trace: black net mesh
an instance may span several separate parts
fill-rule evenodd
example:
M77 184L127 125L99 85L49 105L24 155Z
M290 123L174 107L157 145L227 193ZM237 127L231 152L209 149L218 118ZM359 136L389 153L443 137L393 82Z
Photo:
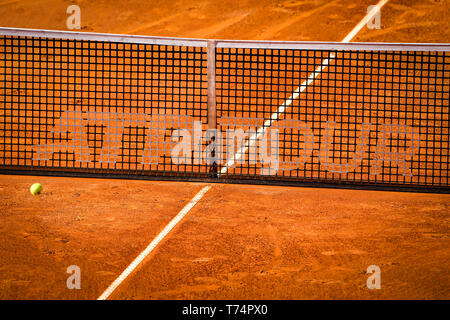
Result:
M206 176L209 168L199 161L187 161L179 156L177 164L172 161L171 150L183 137L183 130L190 130L197 121L202 128L207 124L206 48L143 44L134 44L93 41L1 36L0 41L0 164L2 168L22 170L42 170L106 174L176 176Z
M146 44L87 40L54 39L45 37L1 35L0 40L0 172L11 172L136 177L171 177L243 182L333 185L386 186L449 189L449 105L450 55L448 51L311 50L289 49L215 48L217 119L216 129L208 125L207 46Z
M221 132L243 130L245 142L238 146L237 139L229 139L231 147L241 151L233 165L222 167L223 177L322 183L449 186L449 98L450 56L449 52L385 51L340 51L253 49L219 48L217 52L217 109L219 125Z

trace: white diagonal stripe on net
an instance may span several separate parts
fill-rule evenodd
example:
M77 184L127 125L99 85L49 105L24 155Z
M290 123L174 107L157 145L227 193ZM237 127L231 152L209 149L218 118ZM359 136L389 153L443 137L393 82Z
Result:
M267 128L271 126L273 122L277 121L280 115L284 113L288 107L292 104L294 100L298 98L301 93L306 90L309 85L315 81L315 80L330 63L336 57L332 52L329 57L323 60L321 64L316 68L314 72L309 75L308 79L304 81L284 103L271 115L270 119L266 120L262 126L257 131L257 133L251 136L245 146L239 149L232 159L230 159L220 171L219 176L226 174L231 167L245 155L249 148L249 146L253 146L262 135L266 132ZM375 16L388 1L389 0L381 0L352 30L341 42L350 42L354 37L363 27L368 22Z
M226 164L221 170L220 175L225 174L228 170L230 168L246 154L250 145L252 146L265 132L267 128L271 126L273 122L277 121L280 115L284 113L286 110L313 81L322 73L323 69L327 67L332 59L334 58L334 53L329 56L331 57L324 60L321 65L316 68L314 72L309 75L308 79L304 81L286 101L272 114L270 119L266 120L262 126L258 129L256 133L249 137L248 142L245 146L240 148L237 152L232 159L229 160Z

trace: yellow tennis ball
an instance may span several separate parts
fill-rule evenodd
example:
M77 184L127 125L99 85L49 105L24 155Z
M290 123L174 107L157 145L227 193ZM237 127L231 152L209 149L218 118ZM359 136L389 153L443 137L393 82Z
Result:
M30 190L31 194L36 195L40 194L42 192L43 188L41 184L39 183L34 183L30 188Z

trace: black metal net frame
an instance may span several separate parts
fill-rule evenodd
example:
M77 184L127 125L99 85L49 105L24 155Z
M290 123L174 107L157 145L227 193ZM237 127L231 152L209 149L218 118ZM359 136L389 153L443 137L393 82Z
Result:
M435 192L449 192L449 120L450 44L408 44L240 41L188 39L0 28L0 173L147 179L169 179L220 182L319 186Z

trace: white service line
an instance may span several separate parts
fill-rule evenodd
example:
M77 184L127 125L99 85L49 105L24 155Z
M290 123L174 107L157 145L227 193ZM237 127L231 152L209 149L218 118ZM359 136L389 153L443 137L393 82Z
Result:
M254 145L260 137L267 129L267 128L271 126L273 122L277 121L280 115L285 112L286 108L290 106L294 100L298 98L300 94L307 88L328 65L330 63L330 59L334 59L334 54L331 54L330 57L322 61L322 64L316 68L314 72L309 75L308 79L304 81L284 103L271 115L270 119L267 119L262 126L258 129L256 133L249 137L248 142L248 146L241 147L233 157L233 158L229 160L221 170L219 176L225 174L228 170L230 168L245 155L249 147Z
M201 189L194 197L170 222L158 235L119 276L100 296L97 300L106 300L114 291L136 268L153 250L164 238L182 219L209 190L212 186L208 185ZM292 103L320 74L329 64L334 57L332 53L329 58L323 60L322 64L316 68L315 72L310 75L307 80L303 82L285 102L280 106L276 112L272 114L271 118L265 121L264 125L258 129L256 134L249 138L249 141L256 141L274 121L277 121L279 117ZM371 20L378 10L380 10L388 0L381 0L359 23L341 42L348 42L356 35L367 22ZM248 147L244 147L239 150L233 158L222 169L220 174L226 173L230 167L234 165L235 161L244 155Z
M221 170L219 176L226 174L231 167L245 155L250 146L254 146L259 138L264 134L267 128L271 126L273 122L277 121L280 115L285 112L286 108L290 106L294 100L298 98L301 93L316 79L335 57L335 56L332 52L330 56L322 61L321 65L316 68L314 72L309 75L307 80L305 80L283 104L271 115L270 119L266 120L263 125L258 129L256 133L249 137L247 144L239 149L233 157L233 158L229 160ZM372 9L353 29L341 42L350 42L354 37L374 16L389 0L382 0L376 5Z
M190 201L170 222L156 237L139 255L119 276L99 297L97 300L106 300L114 291L135 269L153 250L164 238L178 223L195 205L204 195L212 186L209 185L202 188Z

